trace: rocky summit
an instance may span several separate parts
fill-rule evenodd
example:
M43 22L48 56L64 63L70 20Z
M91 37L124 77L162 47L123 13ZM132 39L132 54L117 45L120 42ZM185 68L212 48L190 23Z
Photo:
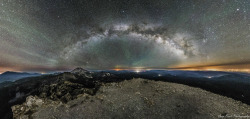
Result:
M89 72L89 71L83 68L79 67L75 68L75 69L70 72L72 73L83 74Z
M85 94L94 95L99 88L101 84L107 81L111 82L115 80L115 79L114 75L106 74L108 73L102 72L94 73L83 69L77 68L71 72L67 72L54 75L54 74L50 75L46 75L38 77L33 77L20 80L19 80L15 82L10 82L2 83L0 87L0 96L3 98L0 98L0 118L12 118L12 112L10 108L10 107L14 105L19 104L25 101L25 98L31 95L36 96L42 99L47 99L55 101L59 101L63 103L67 103L69 101L77 98L77 95L81 94Z
M89 118L155 118L213 118L235 116L233 117L250 115L250 106L234 99L206 91L200 88L196 88L181 84L166 82L166 79L175 81L192 82L192 80L188 78L178 77L170 75L166 75L165 78L153 76L154 70L148 77L149 72L143 72L139 74L136 72L123 71L119 72L105 71L89 71L82 68L78 68L70 72L66 72L58 74L45 75L38 77L34 77L22 79L15 82L10 82L2 83L0 87L0 118L7 119L11 118L20 119L52 119L56 118L65 119L72 118L76 119ZM213 85L210 83L198 82L200 81L204 81L204 78L191 78L196 82L203 84L208 84L211 89Z
M156 118L160 119L167 118L184 118L188 119L215 118L220 118L232 116L234 118L242 116L250 115L250 106L226 97L221 96L198 88L195 88L179 84L156 81L151 81L143 79L133 79L117 83L108 83L101 85L98 91L93 95L86 93L78 94L75 99L71 100L66 103L45 98L34 96L29 96L23 104L12 106L12 110L15 118L20 119L27 119L31 118L36 119L53 119L57 118L64 119L75 118L73 119L94 118L106 119L115 118Z

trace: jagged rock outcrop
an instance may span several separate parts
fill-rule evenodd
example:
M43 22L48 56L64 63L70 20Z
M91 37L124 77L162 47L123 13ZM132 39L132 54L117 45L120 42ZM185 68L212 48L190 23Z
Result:
M82 68L77 68L70 72L66 72L58 75L54 81L45 82L41 83L41 84L38 89L38 96L42 98L47 98L53 100L59 100L65 103L76 98L78 94L85 94L94 95L97 90L102 83L103 82L110 80L112 80L114 76L109 73L101 72L96 73L86 70Z
M32 118L31 115L36 112L40 109L47 107L45 106L54 105L58 105L56 106L62 105L62 102L58 101L54 101L47 99L43 99L36 96L29 96L26 98L26 102L22 103L24 104L12 106L13 118L20 119L28 119ZM21 117L17 115L19 115L24 115Z
M71 71L71 73L76 74L84 74L88 72L89 72L89 71L80 67L79 67L75 68L75 69Z
M250 106L235 100L222 96L197 88L190 87L185 85L158 81L153 81L142 79L135 79L131 80L127 80L119 83L109 83L103 84L96 93L95 95L83 94L79 94L76 98L65 103L61 103L61 101L55 101L45 98L42 99L35 96L31 96L27 98L25 103L11 107L15 118L20 119L30 118L37 119L45 119L56 118L65 119L72 118L76 119L89 118L100 118L104 119L115 118L184 118L188 119L213 118L232 116L236 119L236 116L245 116L250 115Z
M66 72L58 74L44 75L45 76L26 78L28 79L24 79L14 82L10 82L6 84L2 84L0 88L0 92L1 97L0 102L0 118L5 118L7 119L12 118L11 106L22 103L24 102L26 97L30 95L35 95L39 97L40 98L44 98L49 99L55 101L59 101L65 103L69 101L77 98L77 95L81 94L85 94L94 95L95 93L98 89L102 82L100 81L103 81L104 77L102 77L100 73L96 73L81 69L80 70L79 69L79 68L72 72ZM113 79L109 77L108 77L105 77L105 78L109 79Z
M87 78L93 78L92 74L93 76L93 72L91 72L87 70L80 67L77 68L71 71L71 73L79 76L85 76Z
M64 82L55 83L48 85L41 86L41 88L39 90L40 94L39 97L52 99L53 100L59 100L63 102L67 102L73 99L75 99L78 94L82 94L86 93L92 95L96 92L93 91L96 90L91 88L87 88L83 85L85 84L73 83L69 81L62 81Z

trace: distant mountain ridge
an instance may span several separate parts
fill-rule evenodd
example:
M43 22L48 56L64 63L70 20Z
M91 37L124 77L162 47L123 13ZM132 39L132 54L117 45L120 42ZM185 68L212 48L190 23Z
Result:
M83 68L80 67L76 68L70 72L73 74L79 75L83 75L88 78L94 78L92 76L93 72L91 72Z
M9 71L5 72L1 74L0 75L0 83L7 81L11 81L12 82L23 78L32 77L39 76L43 75L39 73L34 73L20 72L16 72Z
M87 72L89 72L89 71L83 68L79 67L77 68L76 68L70 72L72 73L79 74L83 74Z

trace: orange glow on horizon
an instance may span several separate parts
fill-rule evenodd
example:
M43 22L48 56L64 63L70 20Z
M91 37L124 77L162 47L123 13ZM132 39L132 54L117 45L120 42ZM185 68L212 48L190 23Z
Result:
M110 69L113 70L117 71L128 70L137 70L135 71L142 70L180 70L195 71L219 71L234 72L241 72L250 73L250 68L243 67L239 66L238 68L234 66L201 66L199 67L183 67L173 68L175 67L171 68L154 68L138 67L124 68L120 68Z
M121 71L125 69L121 69L117 68L115 69L111 69L117 71Z
M198 71L219 71L234 72L241 72L250 73L250 69L244 69L230 68L221 68L217 67L219 68L213 67L214 68L208 67L204 67L202 68L186 68L180 69L178 70L183 70Z
M198 71L219 71L234 72L241 72L250 73L250 64L239 64L235 63L237 64L226 65L228 64L214 65L189 65L183 66L173 67L173 69L182 70Z
M205 66L199 65L201 66L196 65L196 66L194 65L174 67L129 67L117 66L113 68L109 69L112 70L116 71L129 70L139 71L152 70L182 70L199 71L218 71L235 72L241 72L250 73L250 64L243 64L241 65L220 65L216 66L216 65ZM22 72L24 71L20 71L19 68L1 67L0 68L0 74L1 74L7 71ZM38 72L44 74L47 72L45 71L36 71ZM68 70L61 70L62 72ZM31 72L36 72L35 70Z
M0 74L4 73L4 72L8 71L21 72L18 70L16 70L12 68L0 67Z

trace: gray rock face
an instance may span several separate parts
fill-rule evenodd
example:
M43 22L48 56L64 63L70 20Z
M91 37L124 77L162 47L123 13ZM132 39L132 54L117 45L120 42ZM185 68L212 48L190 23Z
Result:
M13 118L22 119L28 119L32 118L31 115L32 114L38 110L40 108L42 108L47 105L58 105L63 104L59 101L54 101L50 100L42 99L36 96L30 96L26 98L26 102L21 105L16 105L11 107L13 111ZM21 116L18 115L23 115Z
M68 81L64 81L62 82L61 82L49 85L42 86L40 89L41 95L40 93L39 97L52 99L53 100L59 100L63 102L67 102L73 99L75 99L78 94L88 93L89 94L94 94L93 89L85 88L85 86L83 84L75 83Z
M75 74L71 73L64 73L59 76L56 77L58 78L56 81L45 84L42 84L39 89L39 97L44 98L50 99L55 101L59 100L65 103L76 98L78 94L82 94L87 93L91 95L95 94L94 93L95 88L86 88L86 85L90 85L89 84L87 81L91 79L85 77L82 75L84 78L83 79L79 78L76 78ZM92 82L92 79L91 81L88 82Z
M94 78L92 76L93 72L91 72L80 67L77 68L71 71L72 74L75 74L81 76L85 76L87 78Z
M80 67L77 68L76 68L70 72L72 73L76 73L80 74L83 73L83 74L89 71Z
M215 94L201 89L179 84L156 81L151 81L143 79L134 79L130 80L117 83L107 83L102 85L95 95L83 94L79 94L76 98L65 103L61 103L61 101L55 101L45 98L39 98L35 96L31 96L26 99L26 102L20 105L16 105L12 107L14 118L21 119L31 118L38 119L51 119L55 118L66 119L100 118L104 119L117 118L156 118L160 119L171 118L194 118L198 119L203 118L214 118L232 116L245 116L250 115L250 106L226 97Z

